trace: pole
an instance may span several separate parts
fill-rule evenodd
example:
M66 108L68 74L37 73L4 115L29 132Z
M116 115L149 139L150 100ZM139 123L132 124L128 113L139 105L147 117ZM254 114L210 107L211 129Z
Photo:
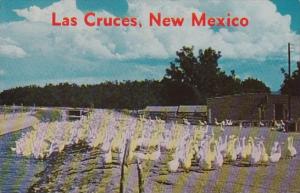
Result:
M128 150L129 151L130 142L127 138L124 151L123 159L121 165L121 169L120 184L119 193L123 193L125 192L124 187L125 189L124 185L125 179L125 168L128 163L127 162L128 152L129 154Z
M137 159L137 164L138 176L138 180L139 192L137 193L144 193L143 184L144 186L144 181L142 173L142 167L139 159Z
M291 75L291 45L292 44L288 43L288 77L290 81ZM290 94L291 90L292 89L288 88L288 119L290 122L291 118L291 92Z

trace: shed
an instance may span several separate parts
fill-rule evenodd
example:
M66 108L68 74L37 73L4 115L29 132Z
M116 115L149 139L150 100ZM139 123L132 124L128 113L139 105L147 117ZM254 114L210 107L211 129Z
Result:
M216 118L220 120L230 119L236 121L246 120L254 122L265 121L282 120L286 120L288 117L288 95L283 95L264 93L251 93L249 94L243 94L223 96L221 97L210 98L207 100L208 110L208 120L210 123ZM296 121L300 116L300 96L292 96L291 99L291 118Z

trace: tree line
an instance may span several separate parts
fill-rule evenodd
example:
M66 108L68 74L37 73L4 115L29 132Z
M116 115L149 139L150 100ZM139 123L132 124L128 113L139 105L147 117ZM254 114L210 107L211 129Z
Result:
M19 105L54 106L77 107L84 107L128 109L141 109L148 105L185 105L206 104L207 98L225 95L244 93L260 93L258 92L270 93L270 88L265 85L262 81L254 78L249 78L242 80L237 77L233 69L229 75L228 75L220 68L218 62L221 57L221 52L218 52L211 48L203 50L199 50L197 56L195 56L193 47L184 47L176 52L176 58L171 62L169 67L166 69L165 76L160 80L126 81L109 81L91 85L81 85L66 83L61 83L56 85L50 84L43 86L32 85L5 90L0 93L0 103L8 105ZM284 81L282 88L285 92L285 85L292 80Z
M300 96L300 61L298 61L297 64L297 68L289 77L289 74L283 69L281 69L282 72L284 76L284 80L281 86L281 92L284 94L289 94L293 96Z

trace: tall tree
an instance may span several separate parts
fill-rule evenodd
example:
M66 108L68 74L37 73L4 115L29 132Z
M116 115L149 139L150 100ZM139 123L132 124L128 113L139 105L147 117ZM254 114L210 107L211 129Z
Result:
M300 61L298 61L297 64L297 68L292 74L290 78L288 74L289 73L286 73L284 69L281 69L284 76L284 80L282 85L281 86L281 93L284 94L289 94L295 96L300 96Z
M240 91L240 80L235 77L234 71L232 71L232 74L228 76L225 72L220 70L218 66L218 61L221 57L221 52L216 51L211 48L205 49L204 51L200 49L197 57L194 56L193 47L184 47L176 53L177 57L170 65L170 68L166 69L166 73L164 77L163 82L166 86L166 95L172 96L172 100L169 100L170 104L176 105L179 104L205 104L208 97L212 97L227 94L232 94Z
M169 100L165 100L165 104L169 105L190 104L197 102L197 98L198 90L194 88L197 88L196 82L198 66L199 64L197 59L194 55L193 51L193 47L183 47L181 50L176 52L177 57L174 61L170 63L170 68L166 68L166 73L162 81L164 88L164 94L166 95L163 97Z
M255 78L253 78L249 77L241 82L241 91L244 93L270 93L270 88L265 85L265 83Z

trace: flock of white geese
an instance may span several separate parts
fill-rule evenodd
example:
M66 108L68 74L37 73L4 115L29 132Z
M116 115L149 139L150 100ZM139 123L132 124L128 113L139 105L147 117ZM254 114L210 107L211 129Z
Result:
M201 170L208 170L221 168L225 161L246 163L250 165L264 164L278 162L282 156L282 143L275 141L270 152L267 152L263 138L241 137L234 135L226 135L223 133L221 137L216 137L213 130L206 125L191 126L186 119L184 124L172 123L167 123L159 119L152 120L141 117L136 118L109 110L96 110L87 116L78 121L73 122L61 121L63 122L41 123L34 125L32 130L22 134L22 137L16 141L16 147L11 149L18 154L24 156L32 156L37 159L45 159L55 152L62 152L66 146L85 142L91 147L100 147L103 154L103 160L105 164L109 164L113 162L113 155L117 157L118 163L122 164L124 160L123 158L127 147L127 152L126 162L131 163L138 159L156 161L160 159L163 151L167 153L169 159L167 163L169 172L176 172L180 168L187 171L191 168L192 162L197 164ZM297 151L293 144L293 137L287 137L287 152L289 157L296 157Z

